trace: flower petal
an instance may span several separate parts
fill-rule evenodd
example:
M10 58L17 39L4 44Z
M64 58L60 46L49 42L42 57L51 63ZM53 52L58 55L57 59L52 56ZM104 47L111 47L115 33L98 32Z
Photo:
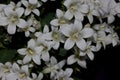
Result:
M16 30L16 25L9 24L7 28L8 33L11 34L15 34Z
M71 20L73 17L73 15L68 9L65 13L64 17L69 20Z
M108 16L108 22L109 24L113 22L114 22L115 18L113 15L109 15L111 16Z
M44 52L44 54L43 52L41 58L45 61L49 61L50 57L49 53L48 52Z
M31 10L30 9L26 9L25 12L25 16L28 16L31 12Z
M34 62L38 65L42 64L41 63L40 60L40 56L36 55L35 54L32 58Z
M91 37L94 33L93 29L89 28L85 28L80 32L82 32L82 36L85 38L87 38Z
M20 18L22 16L24 12L24 8L18 8L17 7L16 12Z
M34 9L32 12L36 14L38 16L40 16L40 11L38 9Z
M87 53L87 54L91 61L92 60L94 59L94 54L91 52Z
M67 60L67 64L70 65L76 62L77 60L77 58L75 58L75 55L72 55L68 57Z
M58 19L54 19L49 23L54 26L59 26Z
M25 55L26 53L26 48L20 48L22 49L18 49L17 52L22 55Z
M86 45L87 45L85 40L83 39L80 40L76 42L77 47L81 49L81 50L85 50L86 49Z
M38 1L36 0L29 0L29 3L32 4L37 4Z
M25 64L30 62L31 61L31 57L27 55L23 58L23 63Z
M50 64L53 65L57 64L57 62L56 58L52 56L50 59Z
M63 17L63 11L59 9L57 9L56 12L57 17L59 18Z
M25 28L27 24L25 20L21 19L19 19L19 23L16 25L20 28Z
M88 5L84 4L80 6L80 11L83 13L87 13L89 9Z
M3 26L7 25L8 23L7 18L5 17L0 17L0 25Z
M68 38L65 43L64 46L65 49L68 50L72 48L74 46L75 42L73 41L69 38Z
M86 61L82 60L78 60L78 62L77 62L81 67L86 68L87 68L86 63Z
M35 48L35 46L36 44L34 39L32 39L28 41L28 46L26 47L31 48Z

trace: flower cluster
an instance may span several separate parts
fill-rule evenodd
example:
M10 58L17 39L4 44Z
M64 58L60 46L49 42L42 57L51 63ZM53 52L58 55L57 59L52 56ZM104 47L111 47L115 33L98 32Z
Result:
M94 52L98 52L102 47L106 50L106 46L112 44L113 47L119 44L119 37L114 29L117 27L112 24L116 21L116 17L120 17L120 2L117 2L113 0L63 0L61 9L56 9L56 17L52 19L48 24L43 25L45 26L41 26L41 22L42 21L37 18L40 17L41 12L41 8L46 2L47 4L47 0L22 0L17 3L12 2L12 1L8 4L0 4L0 27L4 27L7 31L8 34L12 36L13 35L19 32L24 32L25 36L30 38L27 43L23 48L17 49L17 53L23 58L21 60L21 58L16 61L12 62L0 63L0 80L41 80L45 79L58 80L74 80L74 75L71 74L73 74L75 69L71 65L75 64L79 65L79 68L87 68L86 59L93 60L94 58ZM61 51L62 49L64 52L64 56ZM62 54L63 55L59 58L60 54ZM50 0L52 1L50 2L54 1L56 0Z

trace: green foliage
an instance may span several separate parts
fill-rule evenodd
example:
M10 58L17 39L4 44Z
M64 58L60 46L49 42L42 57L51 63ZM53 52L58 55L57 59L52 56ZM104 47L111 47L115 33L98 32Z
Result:
M8 61L12 61L12 60L15 56L17 52L15 52L17 51L12 49L12 50L7 49L3 49L1 50L0 51L0 62L4 63Z

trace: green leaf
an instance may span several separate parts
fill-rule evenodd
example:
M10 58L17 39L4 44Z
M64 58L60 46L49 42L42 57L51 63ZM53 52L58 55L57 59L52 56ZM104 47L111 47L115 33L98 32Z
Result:
M17 52L16 51L16 50L3 49L1 50L0 51L0 62L4 63L8 61L11 61L15 56Z
M44 25L49 25L51 20L55 18L55 13L51 13L53 12L46 14L43 18L42 16L41 22L41 26L44 27Z
M59 55L62 56L66 56L67 51L63 48L60 48L60 50Z

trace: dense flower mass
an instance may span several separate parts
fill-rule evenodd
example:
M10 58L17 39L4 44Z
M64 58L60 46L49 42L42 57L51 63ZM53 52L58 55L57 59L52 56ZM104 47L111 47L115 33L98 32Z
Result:
M12 1L8 4L0 4L0 27L4 28L8 34L8 35L12 36L20 32L23 33L25 37L29 38L28 42L20 48L16 49L17 53L18 53L19 57L13 61L9 61L4 64L0 62L0 80L55 80L75 80L74 69L76 67L72 67L73 63L79 66L78 68L87 68L87 64L86 59L93 60L94 60L94 52L98 52L103 47L105 50L108 45L112 44L113 47L119 44L120 41L117 33L115 30L116 26L113 24L116 20L116 17L120 18L120 2L116 2L115 0L61 0L62 4L60 9L56 9L55 17L54 17L47 23L43 24L41 23L45 21L42 18L41 14L43 14L45 10L44 5L49 1L47 0L21 0L16 3L12 2ZM51 3L58 0L50 0ZM62 57L59 57L61 53Z

